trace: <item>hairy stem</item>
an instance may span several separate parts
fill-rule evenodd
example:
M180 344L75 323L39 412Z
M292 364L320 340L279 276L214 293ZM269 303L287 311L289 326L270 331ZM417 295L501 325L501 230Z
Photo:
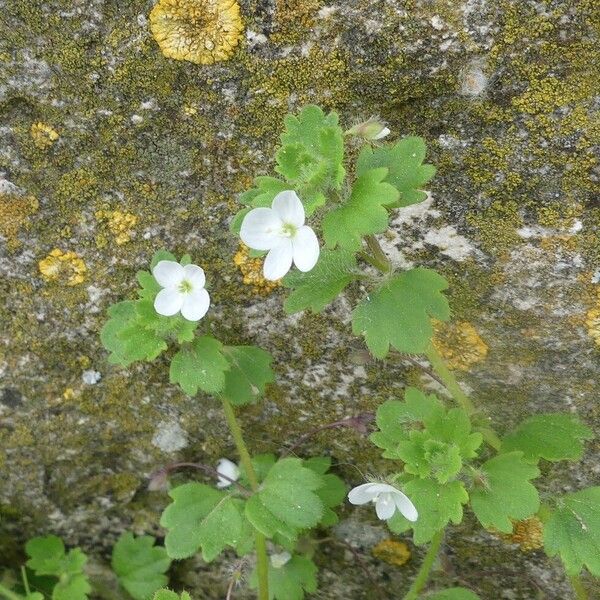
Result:
M384 273L388 273L392 271L392 265L386 254L384 252L377 239L374 235L367 235L364 239L368 248L370 253L363 256L367 261L382 272Z
M469 416L473 415L477 411L469 398L462 389L451 370L446 365L442 357L431 343L428 349L426 355L432 367L454 399ZM489 445L497 451L501 445L501 441L496 433L489 427L478 428L484 438Z
M1 584L0 585L0 597L4 597L8 600L22 600L22 597L15 593L10 590Z
M568 576L569 581L575 592L576 596L575 596L577 600L588 600L589 596L579 576L575 575Z
M257 490L259 485L257 476L252 463L251 458L244 440L241 428L238 422L233 408L230 402L226 398L221 397L222 404L228 425L236 446L240 458L253 491ZM258 596L259 600L269 600L268 583L268 561L266 543L266 539L262 533L255 531L255 540L257 559L258 591Z
M404 600L416 600L420 592L424 587L427 582L432 567L439 552L444 536L444 531L443 529L434 535L431 541L430 546L418 572L416 577L407 593L404 597Z

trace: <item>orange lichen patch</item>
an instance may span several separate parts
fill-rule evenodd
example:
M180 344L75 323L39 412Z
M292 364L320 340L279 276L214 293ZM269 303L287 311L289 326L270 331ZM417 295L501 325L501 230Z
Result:
M453 323L443 323L435 320L434 325L435 334L432 343L445 360L451 369L466 371L473 365L484 360L488 351L488 347L476 330L469 322L464 321Z
M255 292L262 295L267 295L280 286L280 281L270 281L264 278L263 273L263 260L259 258L254 258L250 257L248 247L241 243L234 257L234 263L243 275L243 283L252 287Z
M525 520L513 522L513 531L509 534L498 533L500 538L509 543L514 543L519 544L521 550L525 552L543 548L543 526L540 520L535 516Z
M32 124L30 133L35 145L40 149L44 150L52 146L60 137L57 131L49 125L42 122L39 122Z
M236 0L159 0L150 13L150 25L152 33L165 56L178 60L185 60L199 64L209 64L228 59L232 54L239 41L244 27L240 15L240 8Z
M15 194L0 194L0 235L6 238L8 247L11 251L17 249L20 245L18 238L18 233L21 228L29 226L29 218L38 210L39 204L36 198L32 196L22 196Z
M588 333L594 340L597 345L600 346L600 289L598 292L596 303L587 311L586 316L585 323Z
M87 269L84 261L75 252L71 251L64 252L59 249L54 249L49 255L38 263L39 270L43 277L48 281L58 281L63 282L69 286L74 286L80 284L84 281Z
M407 563L411 557L411 553L408 547L404 542L387 539L377 544L372 550L373 556L389 564L396 566L401 566Z
M115 237L115 241L117 245L121 245L130 241L134 228L138 221L138 217L134 214L117 210L100 210L95 212L95 217L100 221L105 223L110 231Z

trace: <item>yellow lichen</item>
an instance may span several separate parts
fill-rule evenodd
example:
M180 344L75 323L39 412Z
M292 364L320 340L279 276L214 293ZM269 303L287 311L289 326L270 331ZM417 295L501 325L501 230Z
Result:
M74 390L74 389L69 387L65 389L62 395L64 400L72 400L75 398L76 394Z
M69 286L74 286L80 284L84 281L87 268L84 261L75 252L71 251L64 252L58 248L51 251L49 255L43 259L38 264L39 270L43 277L48 281L58 281L63 282Z
M404 542L388 539L377 544L372 550L373 556L389 564L396 566L401 566L407 563L411 557L411 553L407 545Z
M596 302L587 312L585 322L588 333L594 340L597 345L600 346L600 288L597 293L597 298Z
M280 285L280 281L270 281L264 278L262 270L263 264L263 260L259 258L254 258L250 257L248 247L241 243L234 257L234 263L243 275L243 283L252 287L255 292L262 295L267 295Z
M16 250L20 245L18 238L18 233L21 227L27 227L29 224L29 217L37 211L39 205L37 199L32 196L22 196L14 194L0 194L0 235L6 238L9 250Z
M117 245L125 244L131 240L132 231L138 221L138 217L134 214L117 210L100 210L95 212L95 217L100 221L105 223L110 231L115 237L115 241Z
M150 12L150 25L152 33L165 56L178 60L185 60L199 64L209 64L228 59L237 45L243 30L239 4L235 0L160 0Z
M32 124L30 132L35 145L42 150L46 149L52 146L60 137L57 131L49 125L42 122L37 122Z
M532 517L521 521L513 521L513 532L509 534L498 533L499 537L509 543L515 543L519 545L521 550L525 552L541 549L543 546L543 526L540 520L536 517Z
M464 321L453 323L444 323L438 321L434 322L435 334L433 341L434 346L443 357L451 369L467 371L473 365L484 360L488 351L488 347L476 330L469 322Z

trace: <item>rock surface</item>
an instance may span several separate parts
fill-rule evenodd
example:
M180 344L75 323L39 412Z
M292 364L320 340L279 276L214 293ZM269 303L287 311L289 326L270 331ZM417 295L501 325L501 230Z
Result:
M268 174L284 115L310 102L338 111L346 127L375 113L387 120L394 135L415 134L425 137L438 170L428 202L400 212L384 248L398 265L429 264L449 278L456 334L445 336L462 382L502 432L533 411L575 411L599 433L597 383L600 373L600 170L597 163L600 140L600 10L597 0L350 0L328 3L323 0L241 0L246 33L229 60L204 67L163 57L147 26L153 2L138 0L0 0L0 556L16 565L24 538L49 531L85 548L101 564L121 530L160 533L157 522L167 497L147 490L148 474L172 460L204 460L235 455L218 405L208 397L189 398L169 384L164 362L123 369L109 365L98 337L109 304L133 294L136 273L159 247L190 254L207 270L214 306L213 331L223 339L256 343L275 354L278 378L263 405L242 412L250 443L256 451L274 451L315 426L374 408L408 384L434 385L412 364L365 362L360 341L349 333L348 313L353 291L322 314L284 317L279 289L264 297L244 281L233 259L238 244L227 232L239 196L255 174ZM572 597L559 565L538 552L525 554L478 528L471 517L450 532L435 584L461 583L476 589L485 600ZM352 544L391 597L398 597L417 568L421 548L405 567L391 566L371 556L371 548L387 535L367 510L346 510L335 536ZM383 472L390 468L374 448L351 431L330 431L313 438L305 450L331 453L349 483L358 483L361 472ZM321 598L374 598L371 586L344 545L326 542L319 553ZM546 466L543 475L544 496L597 483L600 470L596 440L580 464ZM176 576L198 598L224 598L229 561L212 566L189 560L176 568ZM242 588L235 598L253 597Z

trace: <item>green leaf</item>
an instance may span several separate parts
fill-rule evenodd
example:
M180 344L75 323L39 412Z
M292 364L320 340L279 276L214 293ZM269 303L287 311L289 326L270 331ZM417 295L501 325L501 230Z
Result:
M380 430L371 434L370 439L377 446L391 452L389 456L384 453L385 458L397 458L396 451L399 443L406 440L408 435L407 426L419 422L424 422L436 415L444 416L446 412L442 404L435 395L426 395L416 388L409 387L405 392L404 402L396 400L388 400L379 406L376 413L376 423Z
M164 573L169 569L171 562L164 547L154 545L156 540L151 536L134 537L130 531L122 534L113 549L111 564L113 570L117 576L120 584L136 600L146 600L157 590L168 582L168 578Z
M38 577L46 575L55 577L59 580L55 585L52 596L53 600L87 600L91 588L83 571L84 566L87 561L87 556L78 548L73 549L66 553L64 545L61 539L53 535L33 538L27 542L25 549L28 556L27 567L33 570Z
M448 287L446 280L436 272L425 268L415 268L392 277L365 298L354 310L352 316L352 327L354 335L364 335L369 350L376 358L384 358L391 346L400 352L409 353L421 353L426 351L433 333L430 316L443 321L448 320L450 311L447 300L441 292Z
M480 468L479 480L470 492L472 509L480 522L487 529L494 528L505 533L510 533L512 529L511 519L516 520L526 519L536 513L539 508L539 496L536 488L528 481L539 476L539 471L537 467L524 460L522 452L512 452L499 455L485 462Z
M338 115L333 111L326 116L318 106L310 105L302 109L298 116L288 115L285 120L285 131L281 137L282 146L276 155L277 166L276 171L283 175L292 188L296 190L304 205L306 214L310 215L319 206L325 202L324 192L330 189L339 189L345 175L343 164L343 133L338 123Z
M569 575L578 575L584 566L596 577L600 577L600 485L562 496L557 501L557 508L544 525L544 545L546 553L551 557L559 555Z
M443 485L431 479L413 479L404 484L402 490L412 501L418 512L418 519L414 523L405 519L397 510L388 522L391 532L400 533L412 528L414 543L419 545L429 542L437 532L444 528L450 522L458 524L463 520L463 510L462 506L468 502L469 497L461 481L453 481Z
M183 391L192 397L200 390L209 393L221 392L224 388L226 379L225 374L230 366L228 361L222 354L223 346L219 341L209 336L197 337L191 344L184 347L175 354L170 364L170 382L179 384Z
M314 593L317 589L317 567L310 559L303 556L294 555L286 564L280 567L274 567L270 560L269 567L269 600L303 600L305 593ZM258 586L258 579L256 569L252 574L250 580L250 587L255 590Z
M88 595L91 591L91 587L86 576L84 574L78 573L65 580L60 580L56 585L53 591L52 598L54 600L88 600Z
M401 140L392 147L385 146L374 150L367 145L363 148L357 162L357 172L359 176L371 169L384 167L389 170L385 181L393 185L400 194L398 201L388 204L389 207L402 207L423 201L428 195L421 189L434 175L436 171L435 166L428 164L422 164L426 153L426 146L424 140L419 137L408 137Z
M318 456L304 459L303 464L306 467L323 476L330 468L332 463L331 457L327 456Z
M192 482L174 488L169 493L173 501L162 514L160 524L169 530L164 540L168 555L172 558L179 559L191 556L201 547L204 561L210 562L227 546L236 547L240 542L243 531L243 501L223 492L203 484Z
M312 527L319 523L325 513L325 505L316 491L326 485L321 476L305 466L300 458L280 458L268 472L257 493L246 502L245 512L249 521L266 536L271 538L278 533L291 540L296 539L298 531Z
M289 541L295 541L298 536L298 530L288 525L282 520L278 518L268 509L264 506L258 494L249 498L245 506L245 516L255 529L260 532L268 538L272 539L278 535L282 536Z
M307 309L319 313L342 292L344 288L357 278L356 267L356 260L353 253L343 250L329 250L325 249L321 253L319 260L312 270L304 273L298 270L291 271L283 278L283 286L293 289L285 301L284 308L289 315Z
M156 592L152 600L192 600L190 595L186 592L182 592L181 596L180 596L174 592L169 590L164 589Z
M502 452L508 452L518 450L522 451L525 459L537 461L540 457L550 461L571 460L575 461L581 458L584 448L583 440L593 439L593 433L587 426L582 423L576 415L565 413L551 413L532 416L527 419L512 432L505 436L502 442Z
M398 191L391 185L384 182L388 169L375 169L363 173L353 184L350 197L345 203L329 212L324 217L322 226L326 245L332 247L338 245L343 249L353 253L361 249L363 237L370 234L380 233L386 230L388 226L388 212L384 205L392 203L398 198Z
M272 514L291 527L301 529L312 527L318 523L323 513L323 504L315 491L323 486L321 477L313 471L303 466L301 459L288 457L280 459L271 469L261 485L259 496L262 503Z
M426 600L480 600L479 596L473 592L463 587L455 587L436 592L432 595L426 597Z
M222 393L231 403L238 406L256 403L265 390L267 384L274 381L274 374L271 367L272 358L271 354L260 348L252 346L227 346L223 351L229 363L229 369L225 375L225 385Z

